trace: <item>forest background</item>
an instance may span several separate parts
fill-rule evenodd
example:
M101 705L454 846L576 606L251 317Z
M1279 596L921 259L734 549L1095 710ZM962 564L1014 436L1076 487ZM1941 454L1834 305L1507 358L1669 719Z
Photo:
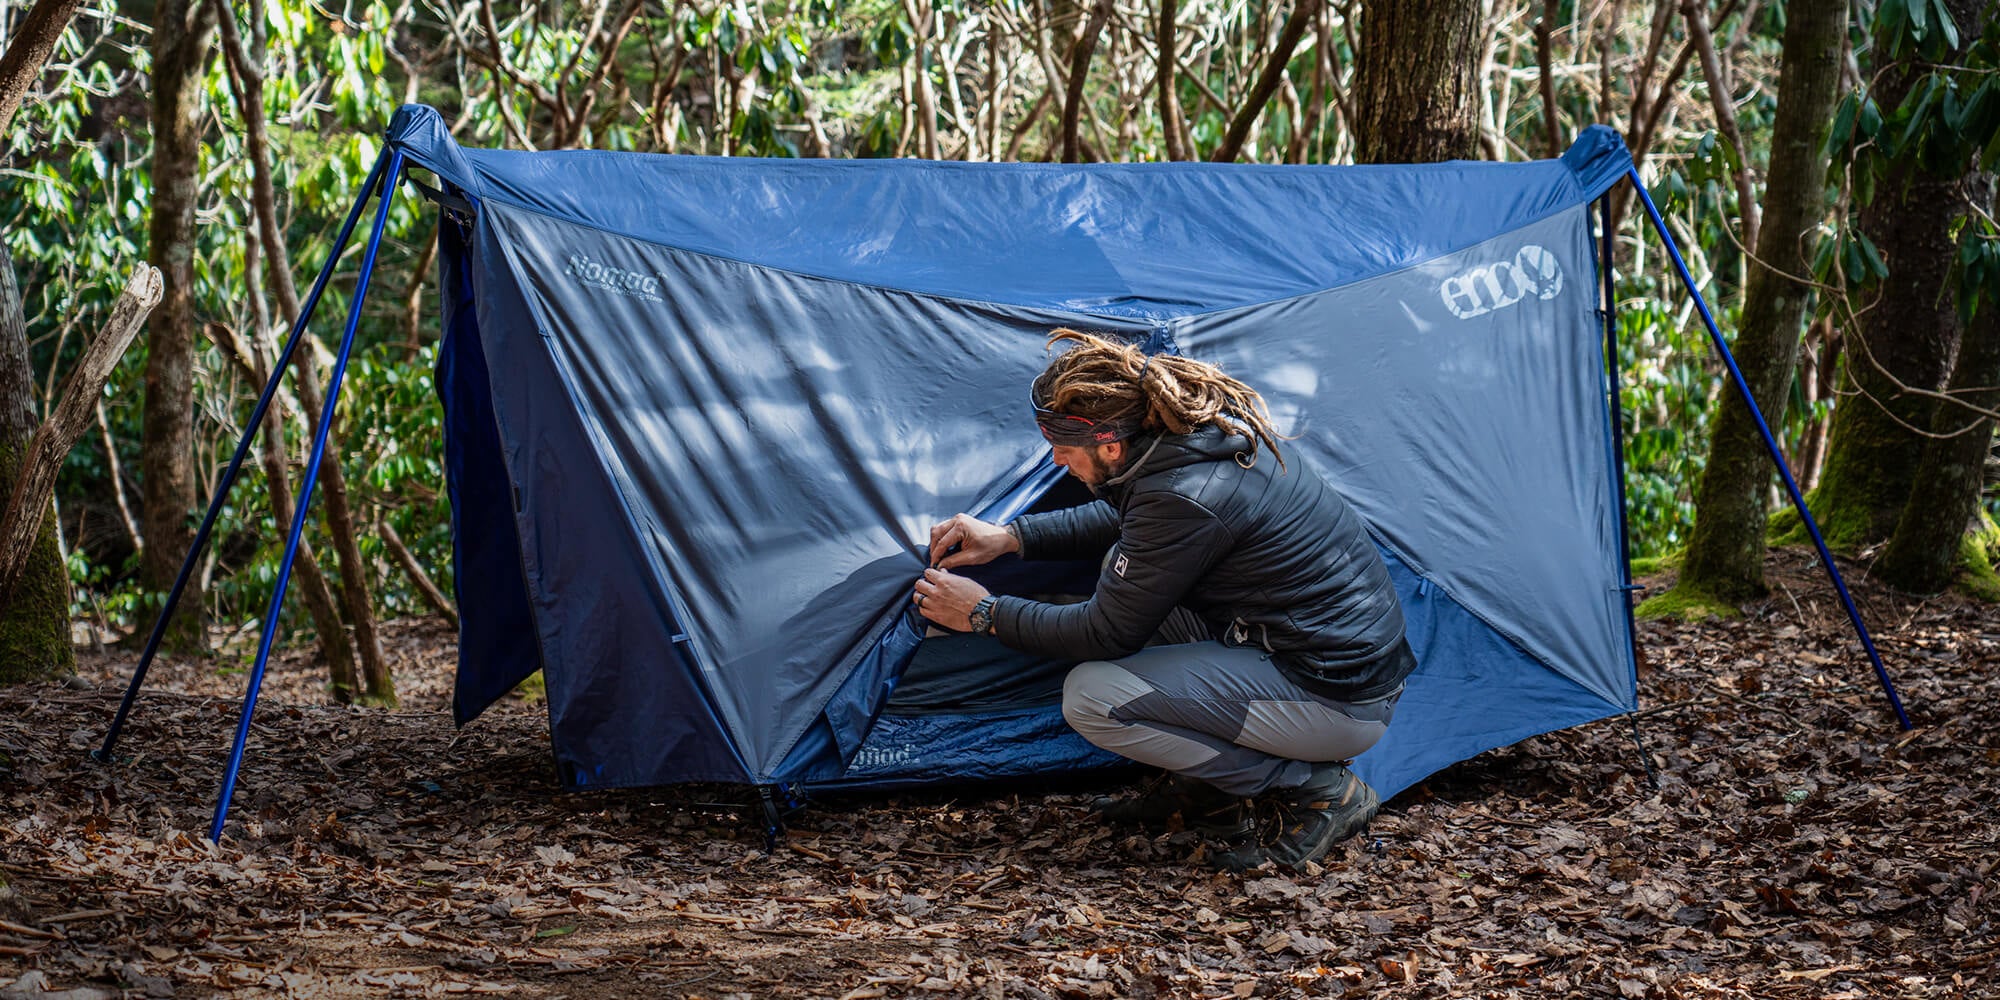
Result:
M466 146L579 147L713 155L1310 163L1553 157L1588 123L1622 133L1836 548L1910 593L1958 587L2000 598L1987 476L2000 374L2000 253L1992 171L2000 157L2000 19L1974 0L1546 0L1323 2L1001 0L464 2L142 0L117 6L44 0L1 5L0 109L14 107L0 171L0 237L13 265L0 284L0 498L12 497L0 583L0 671L14 679L66 671L72 645L144 638L299 307L298 276L321 263L400 103L436 105ZM317 643L336 699L395 703L376 620L452 609L450 526L435 392L435 208L397 198L364 314L282 638ZM1614 196L1618 375L1632 551L1641 571L1669 561L1683 572L1651 612L1719 613L1761 590L1765 542L1802 542L1755 435L1669 262L1625 191ZM168 643L179 651L219 648L226 664L252 656L333 357L328 347L358 276L357 251L342 261L244 480L231 494ZM67 458L31 448L90 349L113 335L124 280L144 261L161 269L161 296L136 342L81 401ZM20 489L41 461L52 497Z

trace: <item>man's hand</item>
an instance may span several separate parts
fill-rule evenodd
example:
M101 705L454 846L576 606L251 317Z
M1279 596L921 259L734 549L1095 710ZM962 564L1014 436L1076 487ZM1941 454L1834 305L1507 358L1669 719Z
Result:
M914 586L913 603L925 618L937 624L953 630L963 632L971 630L970 613L977 603L989 595L989 591L977 582L941 569L927 569Z
M961 513L932 527L929 555L932 567L948 569L986 563L1004 554L1018 551L1019 543L1015 536L1003 527L983 521L968 514ZM955 552L951 551L954 545L959 549Z

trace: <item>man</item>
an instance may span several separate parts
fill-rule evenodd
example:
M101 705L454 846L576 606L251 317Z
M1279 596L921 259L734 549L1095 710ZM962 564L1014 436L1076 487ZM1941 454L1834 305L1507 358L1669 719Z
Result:
M1067 676L1062 710L1072 727L1098 747L1166 770L1173 776L1150 795L1100 806L1111 820L1161 821L1179 813L1187 824L1240 834L1256 832L1243 800L1264 795L1284 817L1271 835L1216 856L1219 866L1243 871L1270 862L1298 869L1365 827L1380 806L1376 793L1344 765L1380 739L1415 660L1405 639L1403 616L1387 572L1359 516L1312 470L1283 461L1264 401L1254 390L1208 364L1060 328L1049 346L1066 345L1031 386L1037 422L1059 464L1093 491L1099 502L1019 519L1003 528L962 513L932 528L930 568L915 585L913 600L924 617L947 628L992 634L1011 647L1081 662ZM1090 601L1065 606L989 594L981 584L951 571L1013 552L1030 559L1104 555L1104 566Z

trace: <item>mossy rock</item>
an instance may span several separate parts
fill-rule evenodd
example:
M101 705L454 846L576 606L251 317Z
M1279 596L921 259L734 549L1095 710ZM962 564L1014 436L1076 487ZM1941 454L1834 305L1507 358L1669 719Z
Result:
M1689 590L1677 584L1668 590L1645 600L1634 609L1635 616L1644 620L1675 619L1690 622L1697 622L1715 619L1733 619L1741 616L1741 610L1732 603L1710 594Z

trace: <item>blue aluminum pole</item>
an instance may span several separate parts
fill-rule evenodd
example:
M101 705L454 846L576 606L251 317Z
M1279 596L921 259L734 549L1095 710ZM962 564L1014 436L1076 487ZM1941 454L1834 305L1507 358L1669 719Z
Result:
M347 217L282 350L274 362L272 371L211 502L156 622L102 746L90 754L95 760L108 763L167 627L201 554L205 551L216 520L236 480L251 445L259 430L284 374L370 196L381 178L389 156L386 149L375 163Z
M335 416L346 369L350 357L396 184L400 179L405 154L398 148L389 152L374 223L363 258L343 337L300 491L287 544L262 629L258 653L249 683L209 834L210 841L219 841L242 761L254 709L278 627L278 620Z
M1635 167L1628 171L1628 177L1694 301L1714 344L1742 398L1749 410L1795 506L1802 518L1869 658L1877 677L1902 729L1909 730L1913 728L1894 686L1843 580L1768 425L1691 274Z

